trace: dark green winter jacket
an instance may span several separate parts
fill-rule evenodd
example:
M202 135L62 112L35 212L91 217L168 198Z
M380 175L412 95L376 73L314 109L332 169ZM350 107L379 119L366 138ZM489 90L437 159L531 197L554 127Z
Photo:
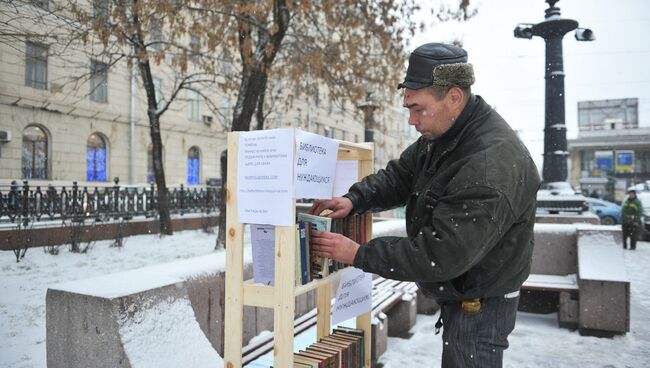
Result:
M352 186L346 195L352 202L356 213L386 210L406 204L407 237L381 237L373 239L359 248L353 266L392 279L416 281L426 294L434 297L440 302L502 295L518 290L529 275L533 248L533 231L537 192L540 182L538 172L526 148L506 122L479 96L472 95L467 105L451 129L435 140L420 138L403 152L400 158L390 162L385 169L367 177L363 181Z
M643 219L643 209L642 204L638 198L632 200L628 198L623 204L622 209L622 224L632 224L636 223L641 224Z

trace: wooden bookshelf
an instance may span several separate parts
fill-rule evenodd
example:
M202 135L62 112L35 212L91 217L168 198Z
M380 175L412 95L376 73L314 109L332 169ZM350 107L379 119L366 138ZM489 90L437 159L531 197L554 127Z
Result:
M295 297L313 290L317 292L317 339L331 334L331 316L332 282L337 276L331 275L323 279L314 280L304 285L297 286L295 282L296 238L294 226L275 226L275 286L270 286L252 283L252 280L243 280L243 254L244 242L243 237L244 225L238 222L237 203L237 177L239 132L230 132L228 136L228 170L226 202L226 260L224 361L226 368L242 367L243 313L244 306L254 306L274 309L274 367L293 367L294 342L293 329L295 314ZM358 178L362 178L371 173L373 169L373 150L371 145L339 141L338 160L357 160L359 164ZM371 317L369 312L356 317L356 327L365 331L365 367L370 368L371 354ZM366 239L370 239L372 232L372 222L369 216L366 222ZM296 211L293 205L293 218Z

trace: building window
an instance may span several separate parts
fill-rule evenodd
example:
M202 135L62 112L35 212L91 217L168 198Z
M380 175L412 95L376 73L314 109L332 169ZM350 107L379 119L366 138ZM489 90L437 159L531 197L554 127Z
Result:
M93 17L96 19L102 18L104 22L105 21L108 21L109 17L109 1L107 0L93 0Z
M193 146L188 150L187 167L187 184L192 185L196 185L200 183L200 152L197 146Z
M107 176L106 163L107 159L106 158L106 143L103 137L96 133L90 135L87 142L87 154L86 158L87 164L87 181L106 181Z
M23 133L22 156L22 177L25 179L48 179L48 139L46 133L40 128L36 126L28 126Z
M37 7L47 10L49 8L48 4L49 5L47 0L30 0L29 3Z
M199 37L191 34L190 39L190 45L189 43L191 54L191 60L196 63L200 54L200 50L201 46Z
M90 94L90 98L92 101L106 103L107 101L107 75L108 65L106 64L95 61L91 61Z
M163 42L162 23L160 19L154 19L151 24L150 39L150 44L153 50L160 52L163 51L164 47Z
M153 79L154 85L154 87L156 102L157 109L160 109L161 105L161 102L164 102L163 91L163 82L161 78L155 78Z
M147 183L154 183L155 181L155 176L153 162L153 145L154 144L150 143L147 148Z
M188 100L188 119L194 121L198 121L200 118L200 96L198 92L193 90L188 90L187 96Z
M48 50L47 46L38 43L26 42L25 82L25 85L31 87L41 89L47 89L47 68Z

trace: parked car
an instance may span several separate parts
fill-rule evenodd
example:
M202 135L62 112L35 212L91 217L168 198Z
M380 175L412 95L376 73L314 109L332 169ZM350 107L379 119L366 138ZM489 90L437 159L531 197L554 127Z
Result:
M600 219L602 225L614 225L622 223L622 211L621 206L614 203L599 199L595 198L586 197L585 199L589 207L590 211L597 215Z

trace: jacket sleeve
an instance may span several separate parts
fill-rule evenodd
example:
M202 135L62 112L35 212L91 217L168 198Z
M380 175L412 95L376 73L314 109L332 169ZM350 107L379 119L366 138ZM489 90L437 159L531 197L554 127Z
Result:
M407 198L413 185L414 172L418 154L418 140L412 144L401 154L399 159L391 160L385 169L379 170L377 173L366 176L362 181L354 184L344 196L351 200L355 213L374 212L391 209L405 204Z
M514 214L506 197L496 190L485 186L475 186L440 198L432 213L430 221L426 222L414 237L377 237L359 248L354 260L355 267L392 279L422 282L435 282L451 280L463 274L480 261L497 243L504 233L514 222Z

